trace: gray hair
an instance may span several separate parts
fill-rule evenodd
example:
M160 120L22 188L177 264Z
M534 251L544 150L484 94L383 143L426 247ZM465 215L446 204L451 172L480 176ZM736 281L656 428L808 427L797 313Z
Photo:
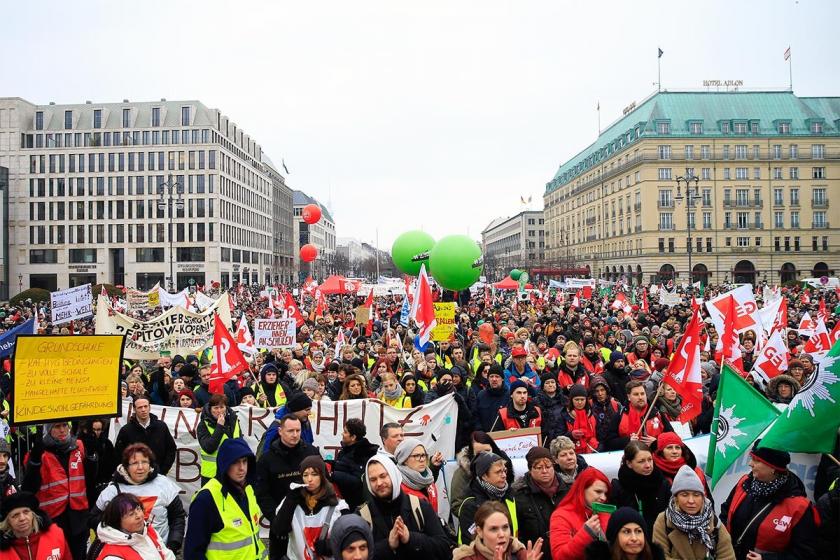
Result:
M575 445L573 441L566 436L559 436L551 441L549 450L552 457L556 458L561 451L568 449L574 449Z

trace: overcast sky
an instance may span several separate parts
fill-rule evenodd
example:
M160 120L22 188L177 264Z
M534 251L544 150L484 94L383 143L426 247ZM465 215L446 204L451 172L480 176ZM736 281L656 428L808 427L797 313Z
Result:
M37 103L118 102L122 100L196 99L227 114L254 138L277 164L286 159L289 185L313 195L333 210L338 235L374 242L378 226L380 247L386 248L403 231L422 228L436 237L459 232L477 238L492 218L519 213L521 196L533 196L532 208L541 208L544 188L560 164L596 139L599 101L603 128L619 117L624 106L644 98L655 89L658 47L662 48L662 84L669 89L701 88L703 79L743 79L746 88L782 88L788 86L788 67L782 52L792 46L794 90L800 95L839 95L840 3L836 0L662 2L482 1L349 1L286 2L145 0L141 2L98 1L4 2L0 40L0 96L19 96Z

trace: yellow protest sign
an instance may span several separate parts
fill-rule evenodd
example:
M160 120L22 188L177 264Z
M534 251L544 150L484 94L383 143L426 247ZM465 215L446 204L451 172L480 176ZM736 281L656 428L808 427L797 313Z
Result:
M94 417L114 417L120 413L121 398L120 391L120 369L124 339L122 335L54 336L21 335L17 338L12 373L13 386L10 424L16 425Z
M431 340L436 342L441 341L448 341L454 335L455 329L455 312L456 306L455 302L434 302L435 317L437 325L432 331L431 336Z

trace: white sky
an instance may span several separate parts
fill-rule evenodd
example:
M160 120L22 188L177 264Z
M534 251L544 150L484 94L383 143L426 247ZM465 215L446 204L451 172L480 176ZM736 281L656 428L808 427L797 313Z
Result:
M283 158L291 171L287 183L331 204L339 235L374 242L378 226L380 247L385 248L404 230L423 228L437 238L458 232L477 238L492 218L520 212L519 195L533 196L533 208L542 208L542 192L559 165L597 138L596 102L600 101L602 127L617 119L624 107L655 90L657 46L663 48L662 83L668 89L700 88L704 79L743 79L747 88L787 87L789 71L782 52L792 45L795 92L800 95L840 95L838 69L840 2L796 0L675 2L629 1L339 1L293 2L145 0L141 2L94 1L42 2L4 2L0 40L0 95L19 96L37 103L117 102L122 100L195 99L222 110L257 141L278 165Z

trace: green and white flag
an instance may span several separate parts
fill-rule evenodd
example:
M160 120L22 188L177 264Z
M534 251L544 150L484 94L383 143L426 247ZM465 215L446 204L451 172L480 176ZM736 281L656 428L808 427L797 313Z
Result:
M748 450L762 433L780 414L779 410L760 393L742 378L729 364L724 363L721 374L715 407L715 413L712 425L706 472L711 478L711 484L713 488L728 469L744 452Z
M781 415L762 440L759 446L799 453L829 453L833 452L840 423L840 339L832 347L814 372L794 397L787 409Z

